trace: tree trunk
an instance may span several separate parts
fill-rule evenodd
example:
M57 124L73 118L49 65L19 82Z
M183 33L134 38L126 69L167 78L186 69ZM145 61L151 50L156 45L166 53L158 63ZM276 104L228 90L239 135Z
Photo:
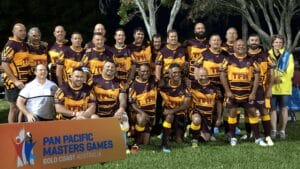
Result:
M167 27L167 31L171 30L173 27L173 26L176 16L178 13L180 9L181 5L181 0L175 0L175 1L172 8L170 15L169 23Z

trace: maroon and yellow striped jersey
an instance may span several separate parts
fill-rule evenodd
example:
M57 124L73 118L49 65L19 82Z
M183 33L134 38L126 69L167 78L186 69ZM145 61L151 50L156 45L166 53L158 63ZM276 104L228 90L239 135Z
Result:
M96 98L96 106L97 106L96 110L96 114L97 114L101 117L112 117L119 107L119 94L122 92L126 92L124 88L125 87L121 85L116 78L110 79L106 79L104 78L100 75L96 75L94 76L93 77L93 85L92 83L93 88Z
M193 79L194 75L194 62L199 59L201 53L209 47L208 40L206 39L201 40L194 38L195 39L191 39L184 42L184 47L185 45L187 55L186 59L189 63L189 76L188 74L189 79Z
M113 56L113 60L116 65L116 69L117 73L116 78L120 81L124 83L126 83L129 76L132 64L132 55L130 50L128 47L124 46L124 48L116 48L115 46L110 49L111 53L112 51Z
M210 82L204 85L201 85L197 80L193 80L191 84L191 89L192 101L193 113L197 113L211 115L213 112L216 101L220 95L220 90L212 83L210 83Z
M133 64L136 64L137 69L140 65L145 64L151 64L152 58L151 50L151 46L150 43L146 43L139 46L138 46L134 44L129 44L128 47L131 51L132 55L132 60Z
M174 86L170 84L170 81L169 81L163 85L160 89L160 95L162 96L163 102L163 107L167 109L172 109L180 107L183 104L186 97L191 97L190 91L184 83L182 83L178 86ZM186 114L187 111L185 109L184 111L176 113L177 114Z
M217 84L221 84L220 79L220 73L219 71L224 59L228 55L227 52L226 52L222 50L220 52L216 53L214 52L210 49L206 49L206 50L202 52L199 58L195 63L195 67L204 67L207 71L208 72L208 76L213 83Z
M129 89L129 102L131 103L135 103L139 108L145 112L150 116L155 116L156 102L157 98L157 94L158 90L157 89L157 85L153 78L150 78L148 81L144 82L143 82L136 78L130 86Z
M268 70L273 69L276 67L276 63L269 57L268 53L263 51L261 48L258 52L254 53L248 52L248 55L254 59L258 65L260 69L260 74L259 85L265 85L269 77L268 76Z
M35 68L38 64L42 64L46 66L47 67L49 61L48 58L48 54L47 47L42 45L37 46L33 46L29 44L28 43L29 55L29 59L32 71L34 72Z
M58 43L56 41L50 49L48 53L49 54L51 63L55 66L57 61L57 60L62 53L62 51L66 48L68 47L64 44L66 43Z
M251 92L252 86L253 86L254 76L255 73L259 73L259 67L257 63L256 63L254 59L247 55L246 57L242 58L238 58L234 55L230 55L226 58L225 58L223 63L222 63L220 71L226 71L227 73L227 77L229 85L229 87L234 96L236 100L241 100L248 99Z
M180 65L182 71L185 65L185 49L181 46L179 46L175 48L170 48L167 44L160 52L157 57L155 63L162 66L162 70L163 76L166 76L168 72L169 68L169 67L172 63L176 63Z
M10 37L4 48L1 55L2 55L1 60L9 65L9 67L16 78L24 83L28 82L28 80L31 74L32 74L30 65L29 54L28 49L26 43L17 40ZM15 86L13 82L4 71L3 76L3 81L6 88L6 89L10 89L15 88Z
M57 91L56 90L55 97L55 104L59 104L65 106L65 108L71 111L75 112L84 111L88 109L89 102L90 103L94 103L95 101L95 96L90 86L83 84L81 87L77 88L73 88L70 83L63 83ZM63 116L60 112L57 112L57 116L56 114L57 119L70 119L70 117Z
M222 43L221 48L222 46L222 49L229 53L231 56L234 52L233 45L234 44L230 45L225 42L226 43Z
M107 60L113 61L113 56L111 52L106 48L104 48L100 50L98 50L94 48L90 49L87 49L82 59L83 66L84 66L88 67L91 74L91 76L102 74L104 63Z
M78 67L81 65L81 61L84 53L85 51L81 48L80 50L76 50L74 49L70 46L71 47L64 48L62 52L62 53L57 60L57 64L60 65L64 66L63 71L63 81L66 82L68 81L74 68Z

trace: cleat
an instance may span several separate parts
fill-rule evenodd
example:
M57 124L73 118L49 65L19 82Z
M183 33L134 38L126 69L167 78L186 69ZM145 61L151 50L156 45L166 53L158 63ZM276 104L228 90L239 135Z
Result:
M170 148L168 148L164 146L163 145L162 151L165 153L171 153L171 152Z
M240 136L240 140L245 141L246 141L251 138L247 135L249 134L247 134L243 135L241 138Z
M190 125L187 125L186 130L184 134L184 138L188 138L189 135Z
M282 131L279 131L279 135L280 139L284 140L286 137L286 135L284 130L280 130Z
M126 149L126 153L127 155L131 153L132 152L128 149Z
M276 139L277 131L276 130L272 130L270 136L273 140Z
M271 138L270 136L267 136L265 139L268 146L273 146L274 144L274 143Z
M198 141L196 139L192 139L194 140L191 140L192 144L192 148L197 148L198 146Z
M235 138L230 138L230 145L232 146L236 146L237 142L237 139Z
M257 138L259 139L255 139L255 143L259 145L259 146L266 147L267 145L262 138Z

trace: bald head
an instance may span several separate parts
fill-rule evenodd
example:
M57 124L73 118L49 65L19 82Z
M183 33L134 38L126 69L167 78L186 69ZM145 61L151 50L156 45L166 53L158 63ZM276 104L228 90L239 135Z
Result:
M232 27L230 28L226 31L226 39L229 44L233 44L236 40L238 37L237 31L236 28Z
M26 30L25 26L21 23L16 23L13 27L12 34L13 32L13 37L18 40L21 41L23 41L26 37Z
M201 85L202 84L207 84L209 80L208 77L208 72L206 68L202 67L201 67L197 69L197 73L198 79Z
M99 23L95 25L94 29L94 33L100 33L105 36L106 32L104 25L100 23Z

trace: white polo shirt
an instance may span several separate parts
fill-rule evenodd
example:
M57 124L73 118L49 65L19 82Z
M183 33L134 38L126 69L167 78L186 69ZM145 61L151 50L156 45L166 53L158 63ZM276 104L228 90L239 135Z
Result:
M55 115L54 98L55 93L58 87L55 83L49 80L48 80L43 84L38 83L38 82L35 78L34 80L26 84L24 88L20 91L19 96L23 97L26 101L26 109L30 112L42 118L47 119L53 119Z

